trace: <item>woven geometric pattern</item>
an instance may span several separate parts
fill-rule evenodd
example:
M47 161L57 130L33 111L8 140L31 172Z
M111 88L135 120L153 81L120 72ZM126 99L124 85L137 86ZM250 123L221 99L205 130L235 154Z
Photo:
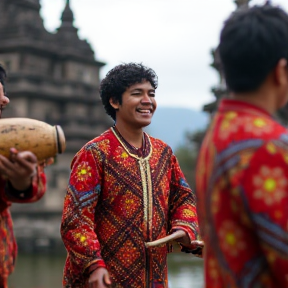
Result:
M267 288L288 287L288 131L274 120L268 113L252 105L238 101L224 99L221 103L202 145L197 167L196 189L197 193L199 220L205 243L205 279L206 287L212 288L239 287L263 287Z
M154 248L145 248L145 242L152 241L165 236L173 229L175 223L186 231L192 241L198 237L198 225L195 204L195 196L187 184L177 161L170 148L164 143L145 134L145 143L142 153L138 154L127 146L117 131L112 128L100 136L89 142L76 155L72 163L72 170L65 200L61 229L62 237L68 253L64 274L64 286L74 288L88 288L87 281L88 277L87 268L93 264L107 268L113 283L112 287L128 288L168 287L166 258L168 251L166 245ZM193 213L187 213L188 209Z

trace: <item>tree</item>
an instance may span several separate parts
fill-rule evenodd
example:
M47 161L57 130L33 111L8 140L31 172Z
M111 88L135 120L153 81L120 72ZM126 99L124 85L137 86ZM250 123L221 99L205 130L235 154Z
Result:
M180 146L176 149L175 154L179 162L181 168L184 174L187 181L192 189L195 189L195 181L196 165L198 154L198 152L205 134L205 130L201 131L199 131L192 133L186 133L186 140L184 144Z

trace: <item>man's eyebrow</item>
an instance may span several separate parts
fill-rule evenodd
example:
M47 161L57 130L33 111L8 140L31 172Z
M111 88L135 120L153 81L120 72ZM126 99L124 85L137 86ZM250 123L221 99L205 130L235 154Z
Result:
M135 88L131 90L131 92L136 91L142 91L146 89L140 88ZM148 90L150 92L154 92L157 90L153 88Z

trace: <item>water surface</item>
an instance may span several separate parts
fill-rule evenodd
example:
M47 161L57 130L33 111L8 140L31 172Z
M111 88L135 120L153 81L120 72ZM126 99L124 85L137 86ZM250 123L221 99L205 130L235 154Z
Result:
M47 255L42 255L20 254L17 259L16 268L9 281L9 288L61 288L63 267L65 260L65 256ZM169 279L169 288L203 288L203 260L201 259L195 258L188 254L182 253L173 253L168 255Z

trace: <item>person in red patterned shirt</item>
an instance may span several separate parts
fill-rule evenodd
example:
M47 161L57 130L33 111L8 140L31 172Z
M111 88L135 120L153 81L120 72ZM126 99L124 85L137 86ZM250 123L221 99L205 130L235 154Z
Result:
M41 198L44 195L46 186L46 179L43 171L43 167L37 165L37 158L31 151L24 151L18 152L15 148L11 147L11 156L9 159L1 155L0 156L0 288L8 288L8 276L13 272L17 251L17 247L15 238L13 232L12 220L9 208L12 202L23 203L34 202ZM4 83L6 76L5 70L0 65L0 119L3 110L9 102L9 100L4 91Z
M195 195L191 190L170 147L160 140L150 136L142 130L150 124L156 108L155 91L157 87L157 76L152 69L136 63L128 63L119 65L110 70L100 84L100 95L107 114L113 118L115 125L83 146L72 161L72 169L65 198L61 229L62 238L68 253L64 271L63 284L64 288L164 288L168 288L167 263L167 254L170 250L170 245L165 244L155 247L147 246L147 242L152 242L181 231L184 235L176 240L181 243L183 252L190 251L201 254L202 244L199 240Z
M201 233L205 244L204 254L205 270L205 287L210 288L288 288L288 130L278 123L275 117L276 111L288 103L288 15L281 9L268 4L235 11L225 23L221 33L219 51L229 93L229 97L221 101L206 134L200 150L197 166L196 182L197 208Z

